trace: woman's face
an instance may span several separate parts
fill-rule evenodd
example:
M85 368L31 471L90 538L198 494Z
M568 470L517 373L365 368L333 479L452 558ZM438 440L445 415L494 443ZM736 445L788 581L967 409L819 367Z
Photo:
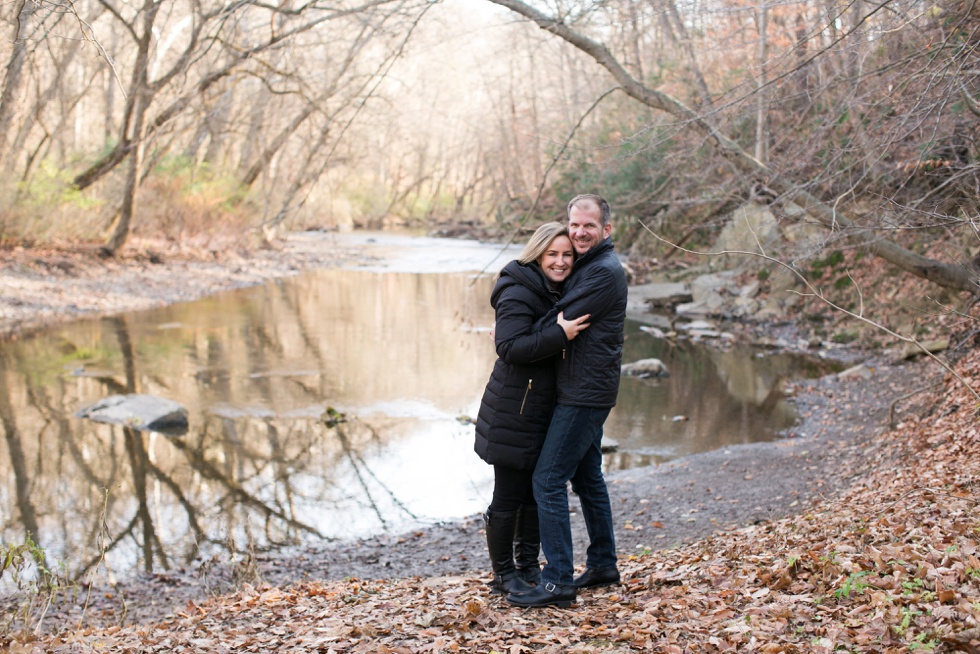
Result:
M574 253L571 241L568 236L562 235L554 238L545 251L537 261L547 279L555 284L560 284L567 278L571 271L574 258Z

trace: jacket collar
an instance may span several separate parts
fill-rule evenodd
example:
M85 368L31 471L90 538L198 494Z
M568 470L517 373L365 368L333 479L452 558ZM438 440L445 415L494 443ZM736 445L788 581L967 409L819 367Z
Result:
M504 266L497 283L491 294L491 304L503 289L512 284L518 284L543 297L550 297L553 301L555 295L561 295L552 289L548 280L538 265L534 262L524 265L514 260Z
M608 237L574 261L573 272L580 266L584 265L608 251L613 250L613 243L611 237Z

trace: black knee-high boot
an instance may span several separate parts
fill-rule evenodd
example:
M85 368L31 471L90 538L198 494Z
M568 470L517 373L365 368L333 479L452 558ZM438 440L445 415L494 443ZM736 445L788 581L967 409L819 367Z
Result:
M515 567L520 577L529 584L536 585L540 583L541 569L539 561L540 539L537 505L522 505L518 512L515 534Z
M517 512L486 512L484 516L486 526L487 544L493 572L493 579L489 586L493 592L508 594L525 592L533 588L518 575L514 560L514 541Z

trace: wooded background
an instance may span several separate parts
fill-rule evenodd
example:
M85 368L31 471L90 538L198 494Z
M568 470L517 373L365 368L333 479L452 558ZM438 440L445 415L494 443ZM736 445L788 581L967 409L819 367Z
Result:
M733 210L749 201L767 205L781 221L822 224L826 238L789 258L792 263L854 248L877 255L908 272L957 291L975 291L980 171L977 140L980 127L980 4L976 0L806 1L611 0L600 3L550 2L530 5L515 0L223 1L206 0L60 1L21 0L0 5L5 32L0 57L6 63L0 105L0 243L99 241L115 253L134 235L189 247L212 247L222 239L254 233L270 239L277 229L455 225L491 225L506 230L562 215L566 198L579 192L600 191L616 208L619 244L663 257L669 246L643 236L651 230L669 241L694 247L709 243Z

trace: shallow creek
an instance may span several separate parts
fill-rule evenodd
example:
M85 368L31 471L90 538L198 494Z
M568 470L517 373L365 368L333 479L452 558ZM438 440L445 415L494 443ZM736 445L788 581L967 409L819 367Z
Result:
M0 449L0 541L19 544L30 531L52 561L68 561L74 575L106 566L116 575L165 569L225 550L264 550L313 540L358 537L472 515L487 506L492 472L472 451L472 423L495 356L488 332L494 316L487 300L495 272L518 251L473 242L359 234L333 237L364 248L364 262L341 269L312 271L290 279L161 309L75 322L4 344L0 354L0 410L6 441ZM608 470L644 466L737 443L774 439L797 418L780 393L785 380L824 373L825 362L747 348L719 349L682 341L670 343L654 338L629 321L623 361L655 357L664 361L671 375L663 379L624 378L618 402L606 425L606 436L619 447L605 456ZM181 435L163 434L81 420L76 411L110 394L147 393L176 400L189 410L189 430Z

